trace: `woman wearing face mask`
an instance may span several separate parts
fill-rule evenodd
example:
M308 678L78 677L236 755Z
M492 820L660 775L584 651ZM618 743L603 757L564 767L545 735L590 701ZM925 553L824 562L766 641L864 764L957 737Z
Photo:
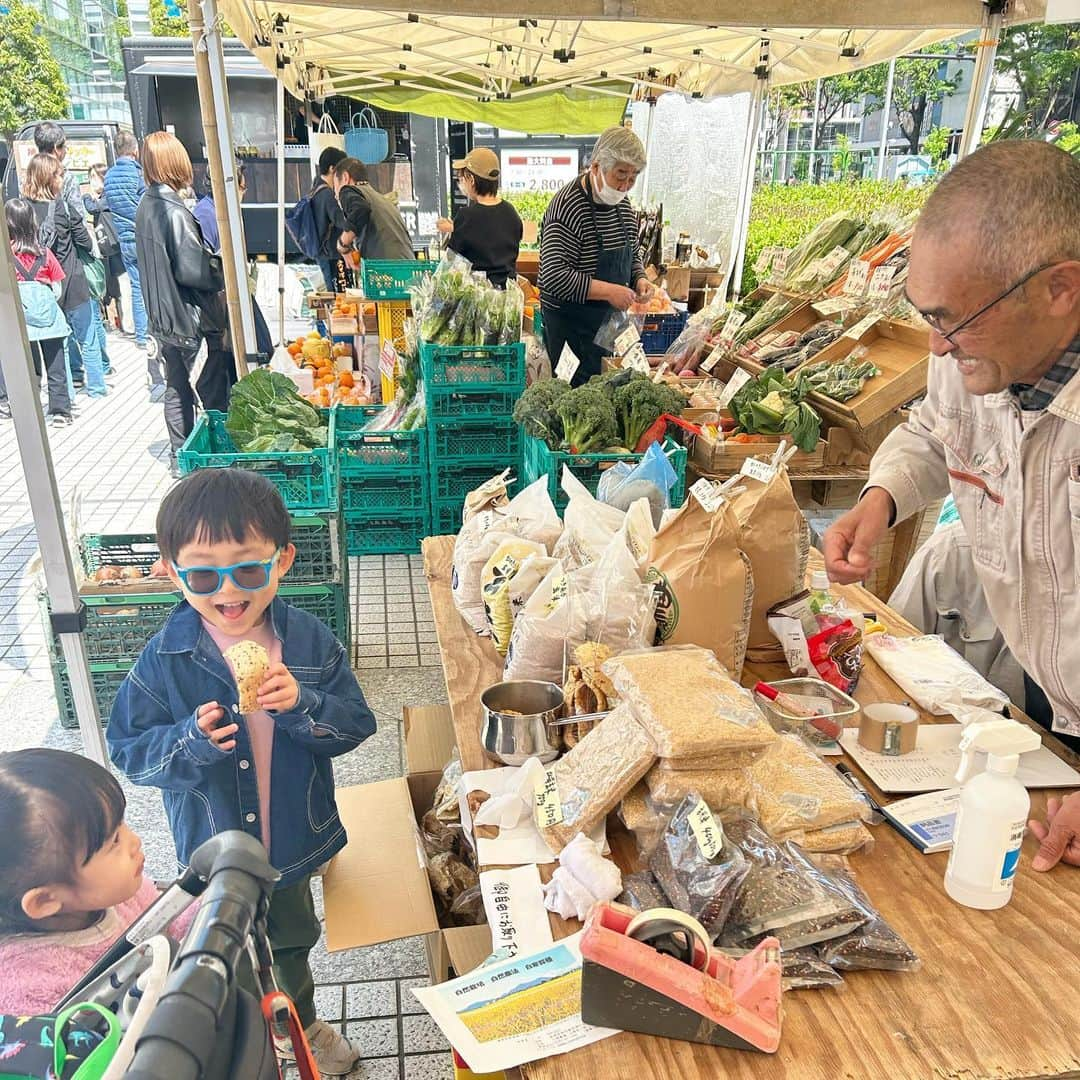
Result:
M453 167L458 173L458 187L470 203L456 213L453 223L444 218L438 221L439 232L451 234L446 247L470 260L474 270L485 273L495 287L503 289L508 278L516 275L516 266L523 230L521 220L513 206L499 197L498 190L500 170L498 158L492 150L477 146L462 160L453 162Z
M589 169L555 196L542 219L539 276L545 343L553 368L560 359L564 345L568 344L581 363L571 382L578 386L600 371L603 350L593 342L596 334L613 309L625 310L638 299L647 299L653 289L646 279L637 240L638 230L637 216L626 196L646 162L643 144L633 132L620 126L607 129L596 142Z

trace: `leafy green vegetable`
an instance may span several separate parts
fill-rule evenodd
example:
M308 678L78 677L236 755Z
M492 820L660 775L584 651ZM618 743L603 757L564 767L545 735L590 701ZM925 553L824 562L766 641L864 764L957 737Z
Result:
M560 396L556 404L556 411L562 423L564 434L563 445L573 453L597 452L618 441L615 411L610 398L599 388L583 385Z
M665 384L653 383L650 379L643 377L631 381L615 389L612 395L622 443L634 450L647 429L662 415L668 413L679 415L686 407L688 398Z
M556 410L558 400L571 389L568 383L560 379L550 378L536 381L524 391L515 404L512 417L530 436L544 440L550 449L558 450L562 444L563 436L562 422Z
M767 370L760 378L750 380L736 394L731 403L731 410L742 430L749 433L772 435L789 435L800 450L808 453L813 451L820 437L821 419L814 409L803 400L809 389L803 384L794 382L782 371L776 368Z
M880 374L879 370L872 361L852 361L850 359L840 362L821 361L804 368L799 374L798 382L804 388L803 393L817 391L839 402L845 402L858 395L867 380Z
M279 452L300 451L327 445L327 431L320 412L302 398L291 379L265 368L257 368L235 384L232 390L225 427L239 452Z

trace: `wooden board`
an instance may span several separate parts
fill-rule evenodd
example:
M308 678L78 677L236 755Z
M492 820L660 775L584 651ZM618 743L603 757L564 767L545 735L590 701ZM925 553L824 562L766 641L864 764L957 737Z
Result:
M1063 1077L1080 1075L1080 1040L1072 982L1080 961L1080 869L1063 865L1043 876L1029 869L1037 843L1027 837L1012 904L997 912L979 912L955 905L942 890L947 855L924 856L887 826L876 827L874 848L851 858L856 875L876 905L923 959L921 971L904 973L854 972L847 975L843 991L797 991L784 996L784 1031L779 1053L770 1056L624 1033L581 1050L526 1065L521 1072L531 1080L578 1080L589 1076L659 1080L828 1080L872 1078L963 1080ZM501 664L489 641L475 637L454 609L449 588L453 537L425 539L423 554L462 761L466 769L489 767L479 745L479 693L501 675ZM902 691L869 659L856 694L861 704L902 699ZM839 590L857 610L875 611L891 631L909 635L915 630L862 588L852 586ZM785 677L783 665L747 665L744 681ZM626 870L635 860L624 835L613 829L614 857ZM1032 792L1033 814L1044 814L1047 792ZM1046 735L1044 741L1063 757L1076 761L1057 741ZM576 923L559 923L556 934L572 932Z
M858 341L844 336L819 354L811 363L827 360L833 362L845 359L857 345L865 345L869 350L866 358L874 362L882 373L868 381L857 396L842 404L820 393L811 393L808 399L817 411L834 423L864 429L880 421L924 392L926 388L929 366L928 333L906 323L883 321L874 325Z

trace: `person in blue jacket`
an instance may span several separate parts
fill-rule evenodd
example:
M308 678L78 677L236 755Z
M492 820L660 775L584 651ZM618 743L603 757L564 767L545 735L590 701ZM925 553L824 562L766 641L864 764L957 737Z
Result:
M147 316L142 294L141 281L135 243L135 219L137 208L146 187L141 166L138 160L138 142L130 131L120 130L113 141L117 162L107 171L104 182L103 196L111 213L120 244L120 254L131 285L133 318L137 346L147 350L147 367L150 380L150 401L157 403L164 398L166 387L156 343L151 347L147 332Z

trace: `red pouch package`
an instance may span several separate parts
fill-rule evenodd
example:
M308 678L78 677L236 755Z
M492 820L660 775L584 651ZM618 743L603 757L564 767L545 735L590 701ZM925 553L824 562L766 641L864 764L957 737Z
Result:
M857 685L862 665L862 633L849 618L809 637L807 643L811 660L820 678L846 693L853 693Z

